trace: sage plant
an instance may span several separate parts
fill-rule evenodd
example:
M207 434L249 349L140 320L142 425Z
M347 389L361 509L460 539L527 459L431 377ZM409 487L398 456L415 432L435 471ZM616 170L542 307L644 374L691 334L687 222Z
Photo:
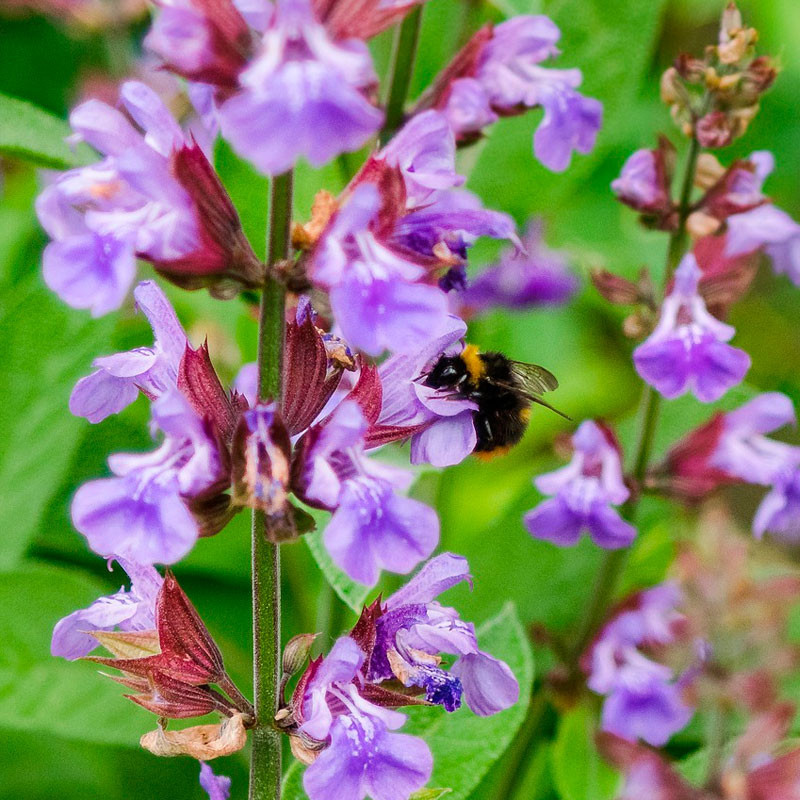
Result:
M124 568L131 585L68 615L54 626L52 654L111 667L129 699L157 715L157 729L141 739L152 754L197 758L200 784L212 800L228 797L232 782L207 763L250 746L250 798L281 798L283 740L304 768L302 784L310 800L422 799L434 768L434 753L425 738L403 731L409 707L488 718L522 702L529 710L495 791L511 798L523 764L534 755L549 703L560 708L589 693L603 697L598 747L626 776L622 797L700 798L659 749L702 711L714 721L704 797L789 798L764 789L798 780L797 751L773 758L789 722L777 688L797 654L769 672L766 641L752 643L761 661L750 669L772 690L769 701L737 682L745 670L724 644L734 625L714 605L731 586L714 584L700 543L684 549L674 578L621 596L619 586L629 549L644 535L636 528L641 497L647 492L694 506L721 487L749 483L769 488L752 522L755 533L796 541L800 530L800 448L766 437L795 418L790 399L778 392L763 393L736 409L716 412L655 462L653 444L664 401L691 394L699 403L714 403L742 383L752 363L725 317L749 287L762 252L778 272L800 283L800 226L761 192L774 160L763 151L724 167L713 154L744 134L777 71L769 57L755 55L756 35L731 4L724 12L719 38L702 56L681 55L661 79L661 94L687 143L676 188L677 148L666 136L627 157L609 191L669 241L660 280L646 272L637 282L600 270L592 282L608 303L633 307L624 331L637 341L630 362L643 383L639 434L634 451L626 453L612 421L583 419L570 437L570 463L534 479L542 500L523 517L529 535L566 549L587 535L605 554L590 605L572 639L544 632L559 664L523 697L518 674L483 645L478 630L438 596L473 577L462 555L439 552L440 521L434 508L410 494L416 464L446 469L471 456L477 445L476 417L485 395L443 391L424 380L441 358L463 358L473 384L486 377L466 341L467 320L496 306L512 310L566 304L579 288L562 255L544 248L539 220L520 236L515 219L464 188L455 155L483 139L498 119L541 109L532 137L532 156L554 173L592 152L603 119L601 102L580 93L581 70L553 66L561 31L546 15L521 15L477 29L415 102L408 97L424 0L157 0L143 46L184 83L195 108L190 131L151 87L133 78L120 86L118 106L87 99L69 115L74 141L90 145L96 160L48 178L35 207L50 241L43 254L43 280L66 304L102 317L132 303L149 321L154 337L126 353L99 353L71 394L70 411L96 425L144 396L149 403L154 450L108 456L109 476L88 480L71 498L71 520L95 554ZM249 699L227 674L222 651L170 568L246 509L252 516L253 697ZM316 658L313 631L281 641L281 548L310 532L326 512L322 541L327 557L351 585L374 587L383 571L409 577L389 597L374 594L352 627ZM161 283L258 305L258 357L227 387L215 370L213 344L192 344ZM259 259L213 163L216 138L270 179L266 260ZM766 585L752 576L740 546L720 536L714 546L737 557L739 583L756 620L780 616L773 597L795 595L795 581ZM337 160L348 178L338 195L320 184L311 208L295 208L292 173L300 158L316 168ZM738 741L736 770L750 794L730 794L729 711L736 703L773 732L758 749L748 728ZM388 83L381 87L368 42L394 25L397 32ZM498 240L504 249L497 263L473 278L467 269L471 248L482 238ZM383 457L383 447L409 440L408 467ZM172 728L167 721L209 715L220 721Z

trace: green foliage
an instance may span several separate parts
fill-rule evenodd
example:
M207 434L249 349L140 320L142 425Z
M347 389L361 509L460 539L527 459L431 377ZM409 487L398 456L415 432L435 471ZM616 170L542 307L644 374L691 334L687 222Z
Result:
M587 708L580 706L566 713L561 718L556 738L551 751L553 775L556 787L562 800L611 800L616 794L619 783L619 775L602 761L594 745L594 734L597 729L597 722L594 715Z
M113 325L110 319L95 321L66 307L34 278L3 292L6 311L0 323L0 334L7 366L3 374L3 401L0 413L0 439L4 444L0 457L0 485L15 489L5 493L0 512L0 525L3 530L3 546L0 550L0 568L12 566L24 555L44 510L64 472L79 441L85 422L72 416L67 409L68 396L76 380L89 371L92 358L107 347Z
M77 165L77 159L64 140L71 132L67 123L46 111L22 100L0 94L0 155L20 158L41 166L62 169ZM85 154L86 148L80 148Z

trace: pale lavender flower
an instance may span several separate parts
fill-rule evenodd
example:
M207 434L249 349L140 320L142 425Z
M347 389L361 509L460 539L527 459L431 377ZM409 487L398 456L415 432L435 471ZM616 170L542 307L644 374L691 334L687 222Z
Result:
M260 54L238 77L242 90L221 106L219 114L223 133L238 151L267 174L279 174L291 168L301 155L315 166L321 166L340 153L359 149L380 127L384 115L366 99L365 92L378 82L365 43L355 39L333 41L316 17L308 0L278 0L272 18L264 36Z
M135 276L135 255L163 262L178 260L201 248L200 231L189 195L170 171L169 156L186 142L180 128L154 92L143 84L131 81L122 85L121 102L144 133L139 133L121 112L97 100L89 100L73 110L69 121L78 136L106 156L101 162L62 173L51 182L37 199L36 208L41 224L54 241L45 249L43 264L45 282L67 303L78 308L89 308L96 317L120 306Z
M95 359L92 365L98 368L90 375L79 380L70 395L69 408L74 415L84 417L93 423L98 423L110 415L117 413L132 403L141 391L153 400L177 386L178 371L187 343L186 335L167 297L154 281L146 281L138 284L134 292L136 308L144 313L151 325L154 336L154 345Z
M73 612L58 622L53 631L50 654L70 660L74 660L87 655L98 646L97 640L91 635L91 631L110 631L118 628L123 631L151 630L155 628L155 602L163 580L153 566L140 564L124 558L117 558L119 562L130 578L131 586L129 590L122 588L114 594L94 601L89 607Z
M305 442L300 445L301 474L299 490L307 502L334 511L324 532L323 541L334 562L353 579L367 585L374 585L382 568L405 574L430 555L439 540L439 522L435 511L423 503L397 493L409 487L413 479L413 473L368 459L364 454L364 436L369 426L359 406L351 400L345 400L335 410L331 417L308 431Z
M606 696L602 716L603 729L633 742L640 738L654 746L663 746L674 733L687 725L694 711L683 700L681 694L682 685L671 669L646 657L639 648L657 645L666 645L675 641L675 628L683 617L675 610L681 599L680 591L672 584L667 583L639 593L601 630L588 655L589 689Z
M164 432L164 441L156 451L144 454L115 454L109 457L109 465L115 477L90 481L79 488L72 502L73 525L86 537L93 551L105 556L119 556L144 564L171 564L183 557L193 546L199 534L198 526L184 499L200 495L220 480L221 464L217 443L204 422L176 389L162 395L152 403L153 428Z
M516 248L508 250L502 254L497 264L481 271L469 284L466 289L459 297L460 304L472 311L485 311L494 307L502 307L514 309L560 305L569 301L578 290L579 282L576 276L568 270L563 254L548 250L543 243L541 221L533 220L529 225L526 235L522 241L523 249Z
M407 717L399 712L375 705L362 697L355 682L366 656L353 639L342 636L323 660L305 686L301 703L303 723L300 727L302 734L328 744L306 771L303 778L304 789L311 800L362 800L368 795L374 800L404 800L426 783L432 771L432 756L426 743L418 738L393 732L402 726Z
M462 621L455 609L445 607L435 600L439 594L463 581L471 582L466 559L447 552L431 560L403 587L382 604L383 613L376 619L376 640L370 659L367 680L374 682L398 679L407 686L419 686L425 689L427 701L445 706L450 713L460 707L462 691L467 704L476 715L485 716L497 713L515 704L519 697L519 687L515 677L506 663L479 649L473 624ZM441 652L458 657L448 672L439 666L436 658Z
M573 151L588 153L593 148L602 120L602 105L597 100L583 96L575 90L582 82L582 75L579 69L560 70L542 67L541 62L558 54L559 28L546 16L519 15L490 29L481 29L456 58L434 87L432 104L444 111L459 140L470 140L480 135L482 129L501 115L517 114L524 108L542 107L545 114L534 135L534 152L539 161L553 171L564 171L569 165Z
M352 345L371 355L378 355L386 350L412 352L427 342L431 328L442 326L448 314L447 297L438 287L421 282L428 275L425 268L398 255L379 241L370 229L370 224L379 212L380 199L377 187L368 182L357 187L321 238L314 255L310 274L313 281L329 290L332 311L344 339Z
M784 211L770 204L765 204L746 212L727 217L728 228L726 254L731 257L762 250L771 258L774 271L779 274L786 274L795 285L800 285L800 224L794 220Z
M575 452L569 465L553 472L538 477L533 481L540 492L551 496L525 515L524 523L532 536L563 546L576 545L583 532L587 532L596 544L607 549L615 549L627 546L635 539L636 529L622 518L614 507L626 501L630 495L623 478L619 446L609 429L591 420L585 420L578 428L572 439Z
M750 366L749 354L727 344L735 333L734 328L714 318L708 311L698 289L701 272L693 255L687 254L677 269L673 288L663 303L658 324L647 340L636 348L633 355L634 363L640 376L666 398L675 398L690 391L702 402L713 402L742 381Z
M754 516L753 531L757 538L762 538L765 533L769 533L779 539L794 544L800 541L800 469L787 468L774 477L771 489L762 501Z
M473 452L477 439L473 418L477 406L472 402L449 393L445 396L420 380L442 355L456 355L462 351L466 325L456 317L449 317L444 329L438 334L432 330L432 339L416 353L395 355L386 360L379 368L382 387L382 403L378 424L402 427L426 426L411 436L411 464L427 463L441 468L458 463Z
M787 425L795 425L796 418L792 402L787 396L777 392L772 392L759 395L735 410L723 415L722 432L708 460L710 467L721 470L737 479L756 484L769 485L781 475L800 466L800 447L771 439L765 435Z
M202 788L208 794L209 800L228 800L230 795L231 781L229 777L221 775L216 775L208 764L201 761L199 781Z

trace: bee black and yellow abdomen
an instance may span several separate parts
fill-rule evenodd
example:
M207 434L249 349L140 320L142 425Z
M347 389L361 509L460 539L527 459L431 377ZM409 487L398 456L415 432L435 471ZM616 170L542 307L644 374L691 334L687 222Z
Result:
M514 409L483 408L473 413L473 417L477 438L477 442L474 450L474 454L491 457L503 454L517 444L522 439L528 424L531 409L526 405L521 405Z

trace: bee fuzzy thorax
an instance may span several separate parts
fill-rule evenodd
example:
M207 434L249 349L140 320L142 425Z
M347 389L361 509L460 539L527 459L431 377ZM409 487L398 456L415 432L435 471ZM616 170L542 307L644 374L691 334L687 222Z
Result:
M471 344L466 346L460 356L466 367L470 382L476 386L486 374L486 364L478 348Z

